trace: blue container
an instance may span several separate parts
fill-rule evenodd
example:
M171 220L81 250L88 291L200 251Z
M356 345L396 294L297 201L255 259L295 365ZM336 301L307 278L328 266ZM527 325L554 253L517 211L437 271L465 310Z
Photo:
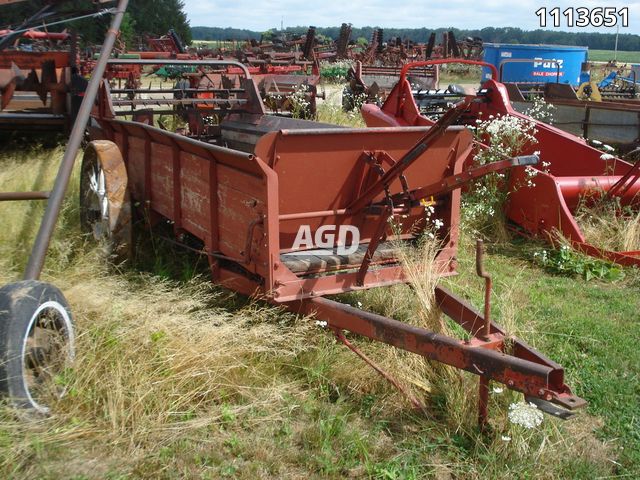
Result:
M499 44L484 43L484 61L493 64L499 72L502 64L502 82L536 84L553 82L566 83L576 86L580 85L581 64L587 61L588 48L576 46L540 45ZM484 80L491 78L491 71L484 66L482 74Z

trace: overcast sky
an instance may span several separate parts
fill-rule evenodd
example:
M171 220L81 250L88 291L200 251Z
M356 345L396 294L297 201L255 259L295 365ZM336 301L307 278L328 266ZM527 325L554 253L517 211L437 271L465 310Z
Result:
M620 29L620 33L631 33L640 34L640 0L633 0L626 2L594 0L583 0L579 2L532 0L441 0L429 2L421 0L324 0L317 2L307 2L299 0L278 0L274 1L256 0L184 0L191 26L235 27L261 31L280 26L281 20L285 26L338 26L343 22L351 23L356 27L368 26L418 28L456 27L461 28L506 27L518 27L528 30L539 28L539 19L534 12L543 6L548 8L559 7L563 10L569 6L598 7L629 7L629 27ZM615 28L588 28L587 31L615 32ZM570 32L582 30L574 27Z

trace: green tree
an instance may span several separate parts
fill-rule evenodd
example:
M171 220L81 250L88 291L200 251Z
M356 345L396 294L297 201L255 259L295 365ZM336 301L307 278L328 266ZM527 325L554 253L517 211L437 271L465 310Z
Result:
M153 36L166 34L170 29L174 29L186 44L192 43L191 31L182 0L132 0L129 4L126 16L122 26L124 40L129 41L136 35L148 34ZM66 28L78 31L85 42L90 43L101 43L111 18L108 14L101 17L78 21L52 28L51 31L59 31ZM4 7L0 6L0 25L15 27L42 8L43 2L34 0ZM75 0L62 3L56 10L61 13L70 12L90 12L102 7L96 7L91 0Z
M136 23L131 14L128 11L124 16L120 28L120 33L121 39L125 42L128 47L132 46L136 31L135 29Z

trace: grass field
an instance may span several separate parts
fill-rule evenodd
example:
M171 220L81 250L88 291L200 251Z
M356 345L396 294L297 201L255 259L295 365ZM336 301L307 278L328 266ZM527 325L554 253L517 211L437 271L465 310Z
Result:
M352 338L367 354L400 377L428 406L427 414L416 413L396 390L314 323L208 284L203 258L175 251L152 236L139 243L140 254L133 268L119 269L108 266L99 249L84 239L79 233L76 172L43 276L60 287L70 302L79 334L77 367L59 380L69 387L69 394L53 406L53 416L25 422L9 407L0 407L0 474L1 478L76 479L280 478L473 479L500 478L638 478L640 474L640 349L640 273L627 268L625 280L609 283L550 274L532 264L533 253L547 247L516 239L490 246L485 265L494 277L493 315L534 346L564 366L572 389L590 402L588 409L566 423L546 416L541 426L528 431L508 423L507 408L520 397L507 391L491 393L490 431L480 434L475 425L476 377L422 362L375 343ZM43 208L39 203L4 203L0 205L0 284L19 278ZM16 142L0 152L0 190L47 189L63 151ZM340 296L343 301L412 322L419 314L414 291L405 286ZM449 287L481 306L482 282L474 275L473 238L464 232L459 257L459 276L445 281ZM359 125L359 118L344 118L338 107L321 107L323 120Z
M588 59L591 61L607 62L616 58L615 52L612 50L591 50L591 48L588 52ZM617 51L617 61L624 63L640 63L640 51Z

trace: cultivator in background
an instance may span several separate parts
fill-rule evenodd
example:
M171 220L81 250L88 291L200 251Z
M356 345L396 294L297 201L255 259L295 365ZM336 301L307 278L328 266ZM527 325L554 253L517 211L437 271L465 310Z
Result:
M174 55L183 54L187 53L186 49L182 40L175 30L170 29L166 35L156 38L148 38L147 43L151 49L156 52L167 52Z
M306 57L310 59L312 58L318 61L323 61L332 62L352 58L354 46L351 41L352 25L347 23L342 23L338 39L334 42L332 42L321 44L315 40L315 27L314 30L314 40L311 55Z
M595 92L603 100L610 100L614 101L625 100L631 100L638 101L638 95L640 92L640 79L637 77L640 70L637 66L627 67L627 65L617 66L602 80L598 84Z
M423 58L426 60L433 59L454 58L458 58L470 60L481 60L483 56L483 42L481 38L477 37L468 37L460 41L457 40L453 31L449 31L442 34L442 40L440 44L436 46L436 33L432 32L425 47Z
M80 19L105 15L107 10L99 10L94 13L79 13L75 10L61 13L56 10L57 4L69 3L61 0L44 2L40 10L16 27L0 30L0 129L12 131L19 130L31 131L40 130L69 131L74 120L76 100L83 95L84 91L76 91L76 85L73 81L72 69L78 65L78 40L76 34L65 31L59 32L39 31L46 25L65 24ZM21 1L1 1L0 6ZM102 1L93 3L106 3Z
M69 124L70 106L68 102L67 87L71 80L71 69L75 62L75 51L69 48L43 51L0 50L0 129L13 131L19 128L65 130Z
M621 205L636 209L640 206L640 162L634 165L590 147L585 140L517 112L511 105L506 87L495 80L487 80L475 95L457 94L458 98L470 104L458 124L474 126L478 120L483 121L499 116L508 115L535 123L537 143L525 146L520 154L530 154L537 150L547 167L543 169L537 169L534 182L528 182L526 168L514 168L509 179L509 200L505 207L508 218L524 232L553 240L559 234L568 240L578 249L588 254L626 265L640 265L640 251L620 252L608 251L588 243L573 216L582 198L596 199L605 196L618 199ZM362 113L367 125L372 127L389 126L426 126L435 124L434 116L426 117L414 99L411 86L407 78L409 69L442 63L455 63L478 64L492 68L492 78L498 78L498 70L486 63L464 60L437 60L406 65L403 69L398 83L381 108L374 105L363 105ZM467 160L469 165L473 165L473 154ZM444 108L438 116L447 114L448 109Z
M379 104L384 101L396 82L402 67L387 66L363 65L360 61L356 61L354 65L348 70L346 78L347 84L343 92L342 103L344 109L348 111L353 109L364 103L374 103ZM437 66L431 66L413 70L409 79L412 85L419 89L427 91L437 90L439 83L439 70Z

